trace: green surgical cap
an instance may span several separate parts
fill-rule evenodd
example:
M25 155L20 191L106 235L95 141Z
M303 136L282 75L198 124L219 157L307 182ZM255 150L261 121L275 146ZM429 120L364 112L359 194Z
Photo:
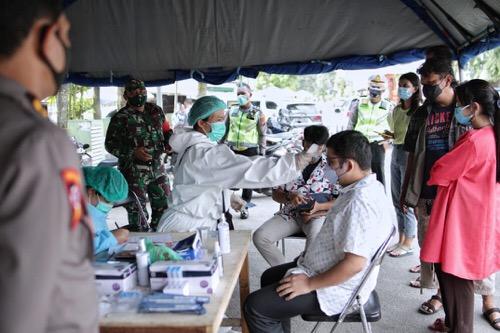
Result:
M188 125L192 126L199 120L205 119L217 111L222 109L226 109L226 105L223 101L218 98L214 96L205 96L198 99L193 105L189 113L188 118Z
M107 201L112 203L121 201L127 198L128 194L128 185L123 175L117 170L111 167L84 167L83 170L85 182L87 186L92 188L104 197Z

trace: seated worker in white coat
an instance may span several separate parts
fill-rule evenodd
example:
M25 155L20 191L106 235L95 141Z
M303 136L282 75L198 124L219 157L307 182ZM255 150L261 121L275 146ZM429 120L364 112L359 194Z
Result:
M129 231L125 229L118 229L111 231L108 228L106 219L109 212L113 207L113 203L125 200L128 195L128 185L123 175L116 169L109 167L84 167L83 170L87 191L88 202L87 209L92 220L94 228L94 253L98 253L116 245L128 241Z
M216 143L225 135L225 114L226 104L215 96L206 96L197 100L192 107L188 116L188 123L194 129L181 129L174 133L169 142L172 150L178 154L175 170L172 196L173 204L164 214L159 222L158 231L180 232L194 230L199 227L206 226L214 229L223 212L229 205L230 196L226 189L235 188L258 188L276 186L292 181L300 175L301 170L308 165L313 156L307 153L287 154L281 158L249 157L237 155L226 145Z

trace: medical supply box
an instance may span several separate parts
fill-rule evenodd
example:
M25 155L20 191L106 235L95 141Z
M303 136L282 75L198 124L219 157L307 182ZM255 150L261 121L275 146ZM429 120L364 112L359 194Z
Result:
M93 265L95 276L95 280L97 291L100 295L105 295L114 294L121 291L128 291L136 287L137 283L137 267L135 263L111 261L106 262L94 262Z
M178 283L182 281L187 282L190 295L199 295L201 296L214 293L220 281L219 269L216 258L203 258L202 260L186 261L159 261L150 265L150 277L151 289L154 291L160 291L166 286L169 281L169 276L173 276L169 272L181 271L182 277L174 275L175 277L175 282L171 277L170 279L172 283Z

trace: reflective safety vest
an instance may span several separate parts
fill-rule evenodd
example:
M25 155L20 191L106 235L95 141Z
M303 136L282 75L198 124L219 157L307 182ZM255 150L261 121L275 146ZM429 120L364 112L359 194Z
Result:
M370 102L358 104L357 121L356 125L354 129L360 132L368 138L369 142L382 141L383 137L376 133L378 132L381 133L388 129L388 125L387 118L391 104L386 101L382 101L376 104L371 104Z
M249 110L243 110L240 108L233 108L230 113L229 126L229 131L227 137L227 143L235 150L244 150L250 148L259 147L259 137L258 126L260 114L260 110L252 106Z

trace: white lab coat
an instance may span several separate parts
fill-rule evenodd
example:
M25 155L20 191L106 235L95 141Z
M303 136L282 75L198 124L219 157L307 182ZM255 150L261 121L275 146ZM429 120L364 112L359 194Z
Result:
M177 232L190 231L202 226L215 228L217 221L222 215L222 191L225 190L225 208L229 209L229 188L257 188L277 186L291 181L297 178L300 174L294 155L288 154L280 158L250 157L235 154L227 145L213 143L203 134L191 129L179 129L171 138L169 142L171 147L179 155L175 171L172 196L173 205L166 210L159 223L158 230L162 232L168 231Z

